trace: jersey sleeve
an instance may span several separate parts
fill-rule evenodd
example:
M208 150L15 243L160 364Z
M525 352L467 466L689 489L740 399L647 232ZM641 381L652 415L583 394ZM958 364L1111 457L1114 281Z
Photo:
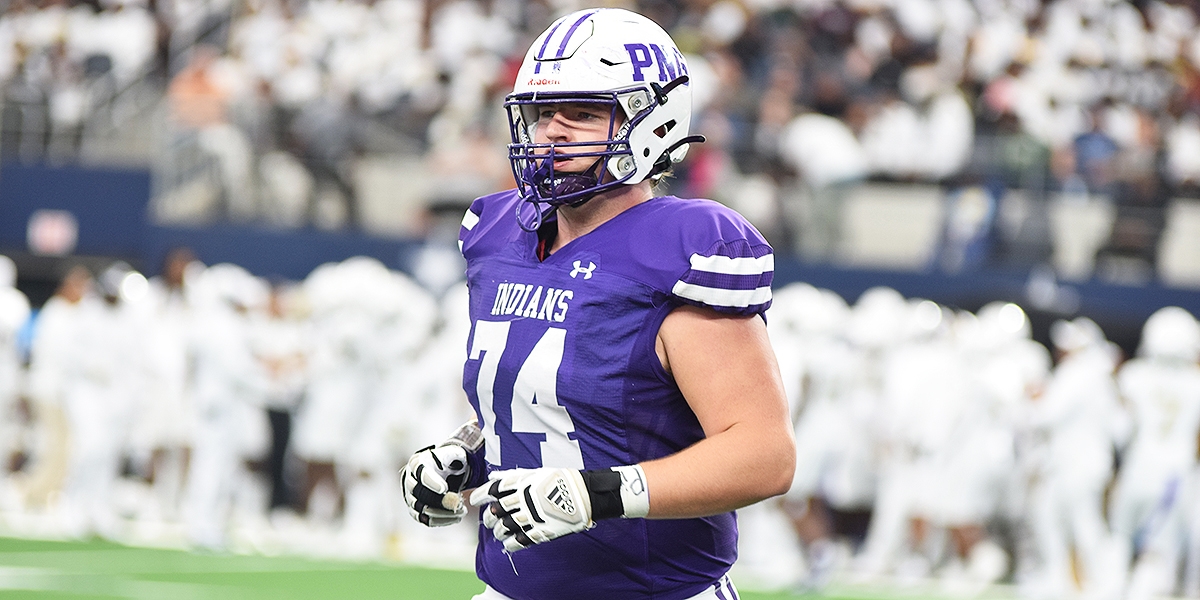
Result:
M474 200L471 205L465 213L460 226L458 245L461 253L466 254L466 247L473 237L473 231L480 222L483 209L481 199Z
M756 229L735 212L722 208L693 223L692 235L685 236L685 248L687 268L671 287L671 294L683 303L710 308L724 314L747 316L765 313L772 301L772 284L774 272L774 258L772 248Z
M519 230L513 211L520 199L515 190L506 190L475 199L465 213L459 231L459 240L460 250L469 263L475 258L484 256L510 242Z

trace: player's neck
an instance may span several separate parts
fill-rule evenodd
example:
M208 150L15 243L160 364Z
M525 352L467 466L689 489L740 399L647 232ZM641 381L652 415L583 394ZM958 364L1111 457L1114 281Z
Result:
M591 232L604 223L626 210L651 199L653 196L648 182L630 186L622 186L607 193L598 195L580 206L562 206L557 211L557 234L550 248L551 255L570 242Z

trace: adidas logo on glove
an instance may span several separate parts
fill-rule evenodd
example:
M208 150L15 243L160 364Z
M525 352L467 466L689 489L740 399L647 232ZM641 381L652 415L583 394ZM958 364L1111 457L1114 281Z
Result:
M546 498L565 513L569 515L575 515L576 510L567 487L567 482L560 477Z

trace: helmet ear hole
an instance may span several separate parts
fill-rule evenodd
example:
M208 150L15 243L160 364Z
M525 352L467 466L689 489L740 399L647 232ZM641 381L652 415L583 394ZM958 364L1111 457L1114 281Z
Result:
M677 123L677 120L672 119L655 129L654 132L659 138L664 138L674 128Z

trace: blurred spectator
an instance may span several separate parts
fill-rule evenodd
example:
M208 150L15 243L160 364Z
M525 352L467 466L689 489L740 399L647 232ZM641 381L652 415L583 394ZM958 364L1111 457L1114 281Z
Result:
M252 151L248 138L242 130L229 122L230 103L235 92L236 81L229 70L221 71L218 50L208 46L197 46L193 51L189 64L173 78L168 90L172 118L177 130L176 146L196 146L217 164L219 189L224 202L224 217L241 220L254 216L256 209L251 177Z
M1090 128L1076 137L1073 143L1076 160L1077 170L1087 188L1093 193L1106 193L1114 180L1117 156L1119 149L1118 145L1104 129L1104 106L1096 106L1089 114Z
M842 227L841 212L848 189L865 178L868 170L867 156L854 134L841 120L816 113L809 113L797 117L788 124L782 136L781 154L784 160L798 171L809 195L811 210L794 229L800 237L796 246L807 259L828 259L837 249Z
M1098 275L1105 279L1127 283L1143 283L1153 279L1157 265L1158 243L1165 225L1165 209L1173 193L1167 160L1169 160L1159 123L1144 110L1130 105L1118 104L1106 112L1107 129L1120 146L1120 153L1112 159L1111 196L1118 210L1108 242L1097 254Z
M838 121L840 148L858 146L866 162L839 186L863 179L941 184L951 192L961 183L988 184L1001 216L1023 215L1011 242L1032 245L1033 251L995 250L1018 266L1044 260L1047 233L1036 228L1045 191L1085 186L1091 195L1115 194L1116 157L1134 143L1148 119L1162 131L1151 143L1167 152L1155 168L1166 171L1164 197L1196 193L1200 167L1193 164L1200 138L1200 48L1196 5L1171 1L1049 2L962 0L824 0L797 2L634 2L684 42L696 92L696 129L711 137L679 170L673 193L710 197L745 209L777 244L793 245L800 229L827 224L804 234L814 247L829 247L837 216L798 218L791 172L798 172L819 199L839 187L814 183L813 164L801 168L785 132L798 116L818 115ZM93 116L152 63L156 36L176 71L167 91L178 132L161 189L182 207L179 218L265 221L281 226L361 227L379 190L365 190L359 167L374 154L426 155L431 169L415 176L413 189L436 189L441 196L473 196L512 185L501 162L508 135L499 106L526 40L566 7L560 3L392 0L190 0L98 3L89 7L23 0L11 3L0 20L0 79L6 85L0 155L35 157L49 144L57 156L77 152L94 133ZM1006 189L1019 189L1031 204L1017 211L994 183L973 176L1000 172ZM813 206L836 206L826 198Z
M337 90L331 90L318 99L305 104L292 121L290 134L295 143L294 150L313 177L315 186L308 212L309 222L328 229L335 229L345 227L356 228L361 225L355 194L351 181L351 160L360 150L359 121L347 95Z
M207 46L198 46L193 51L193 55L187 66L173 78L167 91L170 102L172 118L182 127L199 130L226 122L230 90L214 75L213 66L219 56L219 49Z

